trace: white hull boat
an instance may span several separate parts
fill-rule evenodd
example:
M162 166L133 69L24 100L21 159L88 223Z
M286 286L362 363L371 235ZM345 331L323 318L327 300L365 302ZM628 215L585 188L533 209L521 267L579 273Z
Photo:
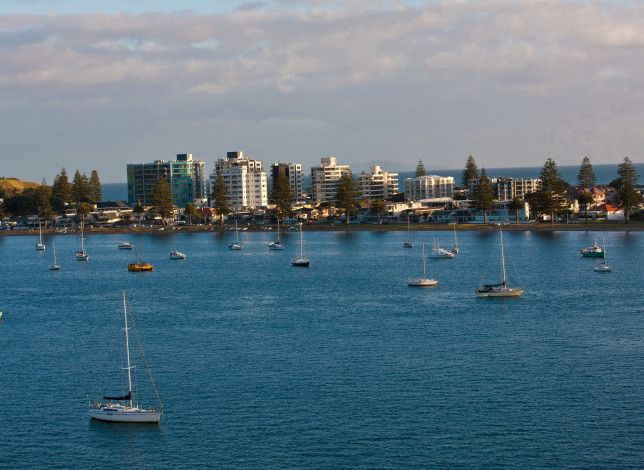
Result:
M84 235L84 227L83 220L81 217L81 238L80 236L81 244L81 248L80 250L76 252L76 259L79 261L88 261L89 255L86 253L84 241L85 240Z
M271 242L269 245L269 249L272 250L283 250L284 248L280 241L279 222L279 216L277 219L277 238L276 242Z
M432 253L428 255L428 258L434 258L438 259L443 258L454 258L455 254L454 253L440 247L436 241L432 250Z
M54 264L53 265L49 265L49 270L54 270L52 271L59 270L60 270L60 266L58 265L57 264L56 257L55 244L56 243L52 242L53 246L54 262Z
M39 241L36 245L36 250L39 251L45 251L45 246L42 242L42 232L40 222L39 224Z
M136 407L131 407L114 404L107 404L95 409L90 409L89 416L93 419L104 421L120 422L139 423L157 423L160 419L162 414L160 411L150 410L142 410Z
M424 241L422 247L423 272L423 277L421 278L412 279L408 278L408 286L425 287L431 287L436 286L438 281L435 279L428 279L426 276L426 268L424 246Z
M140 408L133 404L132 384L130 358L129 340L128 331L128 318L126 295L123 291L123 300L124 314L127 366L124 370L127 370L127 375L128 393L123 396L104 396L103 399L110 401L107 403L101 403L96 401L90 404L89 414L90 418L103 421L127 423L158 423L162 415L160 410L162 406L149 370L148 372L160 409L158 410ZM147 362L143 356L144 363L147 369Z
M133 248L133 244L128 242L123 242L118 245L118 247L119 249L124 250L132 250Z
M241 250L242 248L241 244L239 242L239 233L237 224L237 220L235 220L236 241L230 244L229 247L230 250Z
M170 255L170 259L185 259L186 257L186 255L178 251L174 250L175 251L172 251Z
M505 257L503 243L502 231L500 231L501 254L502 274L503 278L501 283L495 284L484 284L475 290L476 295L483 297L519 297L524 291L524 287L512 287L508 286L506 278Z
M594 271L596 272L605 273L612 272L613 270L613 266L607 264L606 257L605 240L603 237L603 251L604 255L602 264L596 265L594 267Z
M299 258L294 258L290 261L292 265L298 267L306 267L310 266L310 260L304 256L303 243L303 234L302 225L300 222L299 226L300 238L300 254Z

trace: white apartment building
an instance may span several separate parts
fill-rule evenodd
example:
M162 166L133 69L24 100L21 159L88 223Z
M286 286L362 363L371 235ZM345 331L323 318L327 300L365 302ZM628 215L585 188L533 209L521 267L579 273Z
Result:
M294 198L293 203L303 202L303 182L302 165L294 163L280 163L271 164L271 176L273 184L279 176L284 175L289 179L291 191L292 191L295 197Z
M322 158L320 166L311 168L311 200L314 204L318 204L329 201L334 200L336 193L337 184L343 173L350 170L349 165L337 165L337 161L335 157Z
M504 177L490 179L490 185L493 191L495 199L499 201L508 201L513 199L517 196L524 200L525 195L536 191L541 188L541 179L516 179ZM480 178L468 180L468 193L470 198L473 198L477 191L480 183Z
M453 198L454 188L454 178L450 176L446 177L435 175L427 175L418 177L405 179L404 184L404 196L406 200L415 201L440 198Z
M228 189L228 193L230 197L230 206L233 211L239 211L266 206L268 202L267 177L262 165L262 162L251 157L244 157L241 151L227 152L227 156L217 161L209 179L211 189L218 172L221 172Z
M377 199L388 200L392 198L398 191L398 173L390 173L382 170L379 165L374 165L369 168L369 173L361 172L358 176L358 180L361 193L363 198L368 198L373 201Z

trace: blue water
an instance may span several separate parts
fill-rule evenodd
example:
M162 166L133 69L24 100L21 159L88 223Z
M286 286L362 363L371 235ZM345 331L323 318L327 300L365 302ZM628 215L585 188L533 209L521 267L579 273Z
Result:
M486 173L490 178L503 177L511 177L517 179L526 179L539 178L540 172L542 167L511 167L509 168L486 168ZM104 200L123 200L127 201L127 183L111 183L103 185L103 190ZM593 167L598 184L607 184L617 178L617 164L611 165L603 164L605 165L594 165ZM571 185L576 185L579 166L562 166L558 168L564 179ZM434 170L428 166L426 167L428 174L436 174L440 176L451 176L455 178L455 183L457 186L461 184L461 179L462 169L450 170ZM414 177L415 172L399 172L399 191L403 191L403 183L404 179ZM634 164L639 175L644 176L644 162ZM396 172L398 170L391 168L383 168L384 171ZM305 177L305 187L309 179Z
M402 249L406 232L306 232L305 237L311 268L293 268L288 261L297 251L297 233L285 233L285 251L268 251L274 233L242 233L243 251L228 251L233 233L176 233L130 238L156 267L153 273L128 273L125 265L134 253L116 249L123 235L89 235L86 240L90 261L76 262L77 236L46 236L47 252L35 252L35 236L0 237L4 276L0 289L0 363L3 371L0 392L0 467L13 468L529 468L641 468L644 457L644 323L641 293L644 233L524 232L504 234L509 275L527 287L521 299L486 299L473 296L482 274L492 281L498 270L498 233L459 232L460 253L454 260L427 260L428 275L440 279L437 288L409 288L406 277L421 275L420 241L452 245L451 232L413 232L414 249ZM125 288L166 413L159 426L91 422L87 414L88 397L121 392L121 290ZM579 250L592 242L605 236L609 262L616 267L612 274L593 273L594 260L580 257ZM54 240L61 272L48 271ZM188 259L179 261L167 258L171 249L183 250ZM138 382L142 391L147 382L139 361Z

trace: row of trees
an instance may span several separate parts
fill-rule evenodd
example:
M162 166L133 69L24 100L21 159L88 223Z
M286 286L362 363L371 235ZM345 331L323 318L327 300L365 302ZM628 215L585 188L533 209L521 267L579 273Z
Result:
M551 221L555 222L555 214L561 214L565 209L565 201L563 196L569 185L558 170L556 163L552 158L548 158L540 172L541 188L534 192L526 195L525 199L530 205L531 210L537 218L543 215L550 215ZM625 220L628 221L633 210L638 207L641 197L635 188L639 178L634 165L626 156L618 166L618 178L609 184L617 190L617 203L624 208ZM473 197L474 204L477 209L484 212L484 222L487 223L487 212L494 208L495 199L490 180L487 176L484 167L479 174L478 168L473 157L469 156L462 174L461 184L468 188L470 179L479 179L479 185ZM596 185L596 177L591 163L587 156L583 158L578 174L578 184L583 190L579 193L578 202L583 205L587 215L588 207L595 201L589 190ZM509 206L517 215L524 202L519 197L515 197Z
M55 176L53 185L49 186L44 178L39 187L26 189L13 195L0 194L4 200L0 208L0 214L17 216L37 213L41 217L49 221L54 220L57 213L63 211L67 204L74 203L88 205L81 210L89 212L89 204L93 204L103 200L102 187L97 171L93 170L89 178L86 174L76 170L73 181L69 181L65 168L63 168L59 174Z
M356 212L361 198L358 183L350 172L346 171L342 175L337 185L334 203L336 207L342 210L346 215L346 223L349 223L349 218L351 214ZM275 204L278 217L283 219L292 212L292 202L295 196L291 188L289 180L285 175L280 175L273 183L270 193L270 200ZM211 191L211 206L220 218L220 223L223 224L223 217L231 213L230 202L230 198L228 194L228 190L221 173L217 172ZM381 213L385 213L386 209L383 201L379 200L375 202L376 208L380 207Z

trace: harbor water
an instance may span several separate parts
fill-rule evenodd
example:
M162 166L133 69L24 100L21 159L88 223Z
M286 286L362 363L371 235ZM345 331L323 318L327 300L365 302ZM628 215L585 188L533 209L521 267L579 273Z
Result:
M452 232L412 232L413 249L402 249L407 232L304 232L305 248L312 267L294 269L289 261L299 250L298 233L285 231L283 251L269 251L275 232L241 232L242 251L228 251L233 232L184 233L179 231L154 235L89 235L86 240L89 262L74 260L79 241L76 235L45 235L46 252L35 251L36 236L0 237L4 279L0 286L0 364L3 370L0 391L0 468L332 468L336 469L467 468L641 468L644 462L644 318L641 290L644 242L643 232L508 232L503 235L508 279L526 289L521 299L476 298L474 290L483 280L493 282L501 276L498 232L457 232L460 253L453 259L427 260L428 276L440 280L435 288L408 288L407 278L422 275L421 241L427 253L435 242L450 249L454 241ZM88 418L88 400L122 391L122 290L126 291L151 372L163 403L164 414L159 426L96 422ZM582 258L579 250L604 238L612 274L592 272L599 259ZM131 273L125 268L136 252L116 249L126 239L155 267L153 273ZM136 381L140 396L152 405L145 368L137 362ZM54 240L60 271L49 271ZM173 248L186 253L186 260L168 259Z

